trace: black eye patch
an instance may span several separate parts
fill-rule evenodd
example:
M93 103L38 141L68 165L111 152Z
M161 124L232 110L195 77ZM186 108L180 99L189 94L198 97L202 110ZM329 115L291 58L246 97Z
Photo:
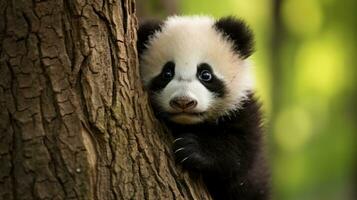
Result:
M214 75L212 68L209 64L205 63L200 63L197 68L197 73L196 75L199 81L210 91L217 94L218 97L224 97L224 96L226 93L226 88L224 82ZM212 76L210 80L208 81L202 81L204 80L200 79L200 76L203 71L208 71L210 72Z
M164 65L162 70L161 73L151 80L150 87L149 87L151 91L158 91L166 87L166 86L173 78L175 74L175 64L173 61L169 61Z

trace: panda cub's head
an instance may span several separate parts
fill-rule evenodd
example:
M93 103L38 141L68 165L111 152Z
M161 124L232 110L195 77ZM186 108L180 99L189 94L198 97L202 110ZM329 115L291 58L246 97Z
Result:
M204 16L173 16L162 22L152 21L142 24L138 31L138 41L137 45L139 53L141 77L145 86L149 91L152 103L156 112L173 122L183 124L193 124L208 121L213 121L222 116L227 115L232 111L238 109L252 87L252 76L247 58L253 53L253 34L244 22L233 17L223 18L217 21L210 17Z

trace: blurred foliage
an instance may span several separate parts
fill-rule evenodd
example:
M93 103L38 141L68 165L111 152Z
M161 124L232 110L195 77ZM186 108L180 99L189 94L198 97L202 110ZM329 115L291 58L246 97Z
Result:
M186 14L206 14L218 17L229 15L235 15L247 21L255 32L257 51L252 58L255 64L257 92L263 102L266 113L268 132L268 140L272 169L273 199L282 200L349 200L356 199L356 160L357 129L356 125L357 113L357 87L356 71L357 53L356 48L357 25L356 0L226 0L217 1L213 0L183 0L175 2L175 8L168 11L151 9L151 13L159 12L162 17L168 14L177 13ZM160 7L156 1L142 1L137 4L156 4L156 8Z

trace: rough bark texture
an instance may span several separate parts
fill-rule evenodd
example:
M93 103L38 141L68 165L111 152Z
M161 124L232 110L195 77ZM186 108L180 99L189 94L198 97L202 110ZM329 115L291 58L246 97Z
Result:
M130 0L114 1L86 0L11 0L0 0L0 158L0 199L99 199L207 199L205 190L178 171L172 161L170 146L171 140L160 125L154 118L139 79L138 64L135 47L136 33L135 3Z

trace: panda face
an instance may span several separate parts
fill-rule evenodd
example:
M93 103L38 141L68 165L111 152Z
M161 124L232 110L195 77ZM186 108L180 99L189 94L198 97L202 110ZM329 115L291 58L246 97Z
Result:
M217 98L224 98L226 87L223 81L218 78L208 63L201 63L196 67L187 68L177 67L173 61L169 61L163 65L161 73L154 78L150 83L149 86L152 96L152 102L162 111L166 114L168 118L176 122L189 124L202 122Z
M249 63L236 50L233 42L214 27L215 23L214 19L207 17L171 17L163 23L159 31L153 32L145 45L145 49L140 56L140 69L143 82L146 87L149 91L152 103L157 112L163 116L174 122L184 124L194 124L209 120L213 121L219 117L228 113L232 110L237 109L246 96L252 85Z

